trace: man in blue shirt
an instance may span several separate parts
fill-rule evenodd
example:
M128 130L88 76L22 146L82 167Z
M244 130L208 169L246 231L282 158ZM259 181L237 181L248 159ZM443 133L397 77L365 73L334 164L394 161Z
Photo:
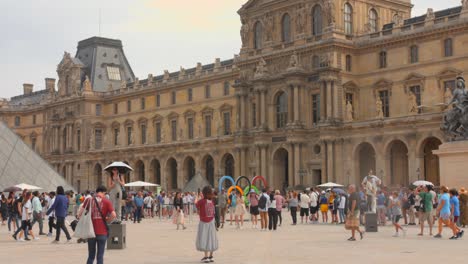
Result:
M134 202L134 206L135 210L134 217L134 222L135 224L138 220L138 223L140 223L143 210L144 203L143 196L141 191L140 190L136 196L135 195Z
M442 193L439 199L439 205L437 209L437 214L439 215L438 226L438 234L433 237L437 238L441 238L442 237L442 233L443 225L445 225L451 228L452 229L453 235L450 239L457 239L459 234L458 233L456 229L454 229L451 220L451 215L452 211L451 210L450 199L449 190L446 186L442 186L441 189L441 193Z
M456 238L461 238L463 235L464 231L460 230L457 225L460 215L460 209L458 196L458 192L456 189L452 189L449 191L451 199L450 200L451 212L453 219L452 226L452 230L457 233Z

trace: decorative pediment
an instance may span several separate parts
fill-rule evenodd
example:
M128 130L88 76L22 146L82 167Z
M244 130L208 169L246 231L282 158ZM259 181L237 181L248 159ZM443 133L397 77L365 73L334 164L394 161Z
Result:
M30 138L33 139L33 138L37 138L38 135L37 134L34 130L30 135Z
M244 4L238 12L239 13L243 13L250 9L261 6L263 4L266 2L272 2L272 0L249 0L248 2Z
M462 71L456 69L451 67L447 68L446 68L437 74L438 78L440 79L444 79L455 78L463 73L462 72Z
M192 117L196 115L196 112L190 109L184 112L184 116L185 118L190 117Z
M219 107L220 112L232 111L233 107L232 105L224 103L224 104Z
M124 123L124 124L126 127L133 126L134 122L133 120L127 119Z
M112 126L112 128L116 129L120 128L120 123L116 121L114 121L111 126Z
M97 123L93 123L92 126L94 129L105 128L105 125L101 122L95 122Z
M82 62L78 59L74 58L72 58L70 53L66 52L65 51L63 57L57 68L57 72L61 72L69 69L75 67L80 67L84 66Z
M417 73L412 73L408 75L404 80L406 82L420 82L424 80L425 78L426 77L422 75Z
M205 115L210 115L210 114L212 115L214 110L212 110L214 109L210 107L206 107L202 109L202 113L205 117Z
M152 118L153 122L161 122L159 121L163 120L163 116L162 116L158 114L157 114Z
M172 112L166 117L170 120L177 119L179 116L179 114L175 112Z
M393 82L389 80L385 79L381 79L375 83L374 86L374 87L378 88L382 88L391 87L393 84Z
M138 124L146 124L148 120L147 118L142 117L138 119Z
M359 88L357 84L353 81L349 81L343 84L344 91L345 90L347 92L358 92L359 90Z

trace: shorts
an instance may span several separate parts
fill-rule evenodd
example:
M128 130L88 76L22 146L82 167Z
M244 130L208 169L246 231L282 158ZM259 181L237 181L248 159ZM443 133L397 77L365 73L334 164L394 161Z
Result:
M29 220L23 220L22 222L22 226L20 227L24 230L22 231L26 231L26 229L31 230L32 230L32 228L31 221Z
M399 220L400 222L401 216L402 215L396 215L392 217L392 223L394 224L398 224Z
M324 213L328 212L328 205L327 204L323 204L320 206L320 210L323 214Z
M309 216L309 209L307 208L303 208L301 207L300 211L300 215L301 217L304 216Z
M445 221L450 220L451 214L449 213L440 213L440 219Z
M258 206L250 206L250 214L253 215L259 215L259 213Z
M332 215L337 215L337 211L339 211L337 209L333 209L332 211Z
M432 209L431 212L421 212L420 216L420 220L423 221L427 221L431 223L432 221Z
M459 216L454 216L453 218L453 222L456 223L458 222L459 218Z
M318 207L316 206L312 207L310 207L310 213L312 214L316 214L318 210Z

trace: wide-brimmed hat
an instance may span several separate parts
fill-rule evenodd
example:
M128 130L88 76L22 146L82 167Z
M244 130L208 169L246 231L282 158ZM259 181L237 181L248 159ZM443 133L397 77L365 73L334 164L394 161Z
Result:
M466 189L463 187L461 189L460 187L459 193L467 193Z
M252 189L251 188L250 193L256 193L254 189Z

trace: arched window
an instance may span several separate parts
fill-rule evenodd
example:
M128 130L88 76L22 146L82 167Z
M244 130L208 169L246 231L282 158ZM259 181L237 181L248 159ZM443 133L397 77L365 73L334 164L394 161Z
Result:
M287 43L291 41L291 30L290 32L291 24L291 20L289 14L285 14L282 19L282 41Z
M377 32L378 30L378 15L376 10L375 9L371 9L369 13L369 20L370 32Z
M322 33L322 26L323 22L322 17L322 9L320 5L315 5L312 11L312 28L313 32L311 33L315 36L323 34Z
M254 48L257 49L261 49L262 47L262 26L260 22L258 22L255 24L254 31Z
M276 104L276 114L277 128L281 128L285 127L287 122L288 108L287 97L286 93L282 92L281 93L277 95Z
M353 11L352 6L348 3L346 3L344 7L344 14L345 30L345 34L350 35L353 33Z

